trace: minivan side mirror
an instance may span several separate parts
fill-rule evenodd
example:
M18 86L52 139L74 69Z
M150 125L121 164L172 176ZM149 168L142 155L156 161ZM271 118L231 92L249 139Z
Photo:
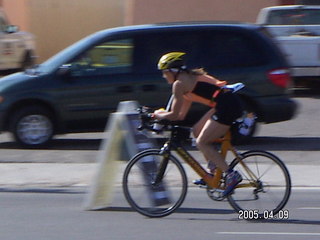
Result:
M10 34L13 33L15 33L19 31L19 27L15 25L8 25L7 27L6 25L6 30L5 31Z
M58 75L64 77L69 77L71 74L72 65L70 64L65 64L61 66L60 66L57 72Z

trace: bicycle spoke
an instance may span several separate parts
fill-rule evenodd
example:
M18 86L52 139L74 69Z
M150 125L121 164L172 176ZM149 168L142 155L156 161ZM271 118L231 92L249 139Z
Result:
M229 196L228 199L232 207L236 210L257 210L262 216L265 210L271 211L275 214L284 207L290 195L291 186L291 182L289 174L283 163L275 156L269 153L261 151L254 151L252 152L248 152L243 154L242 162L235 161L230 165L241 174L242 174L243 180L237 187L232 195Z
M184 171L180 163L172 156L169 157L163 177L159 178L159 183L154 184L158 173L160 164L163 160L163 156L161 155L159 150L147 150L138 155L130 161L124 173L123 182L123 187L125 196L129 203L135 210L144 215L150 217L162 217L171 213L181 205L185 197L187 189L187 179Z

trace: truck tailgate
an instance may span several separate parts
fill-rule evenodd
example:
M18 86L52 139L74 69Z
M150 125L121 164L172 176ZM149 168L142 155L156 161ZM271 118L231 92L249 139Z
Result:
M277 37L275 38L280 48L283 52L287 59L289 63L292 67L320 67L320 36L284 36L282 37Z

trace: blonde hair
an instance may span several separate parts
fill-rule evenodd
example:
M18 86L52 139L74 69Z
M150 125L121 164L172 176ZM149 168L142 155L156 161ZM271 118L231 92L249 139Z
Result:
M198 76L201 75L205 75L208 73L203 69L205 68L197 68L189 70L188 71L189 74Z

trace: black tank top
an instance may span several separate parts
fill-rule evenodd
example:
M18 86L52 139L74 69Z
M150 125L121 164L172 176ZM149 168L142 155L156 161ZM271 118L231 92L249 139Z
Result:
M195 86L193 90L192 89L192 93L199 96L209 100L212 100L215 92L220 89L219 87L209 83L205 82L198 81Z

